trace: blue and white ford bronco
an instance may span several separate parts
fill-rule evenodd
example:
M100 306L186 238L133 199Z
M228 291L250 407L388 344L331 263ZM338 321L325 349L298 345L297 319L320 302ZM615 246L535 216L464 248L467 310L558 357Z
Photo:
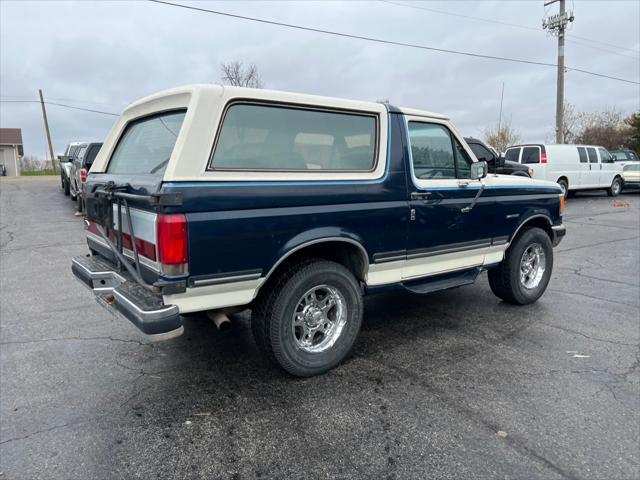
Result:
M553 248L566 233L562 223L563 197L557 184L515 176L487 174L486 162L478 162L460 134L443 115L385 104L216 85L199 85L173 89L142 99L127 108L112 129L93 164L86 183L86 229L90 254L73 258L72 269L77 278L91 289L101 304L127 318L144 333L159 341L183 333L181 314L205 312L220 325L232 313L251 308L254 340L267 357L295 376L312 376L336 366L349 352L362 324L363 296L396 287L420 294L470 284L486 268L492 292L506 302L523 305L536 301L546 289L553 267Z

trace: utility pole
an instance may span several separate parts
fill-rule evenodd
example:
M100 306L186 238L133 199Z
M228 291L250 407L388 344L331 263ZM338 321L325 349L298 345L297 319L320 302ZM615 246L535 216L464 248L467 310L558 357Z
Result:
M501 124L501 120L503 107L504 87L504 82L502 82L501 98L500 103L499 115L498 130L498 134L500 134Z
M565 32L567 24L574 20L573 12L567 15L565 7L565 0L549 0L544 3L545 7L559 1L560 5L560 13L543 19L543 28L549 30L553 35L557 35L558 39L557 81L556 116L556 143L560 144L564 143L563 111L564 105L564 84L565 62L564 48L565 42Z
M43 90L39 89L39 95L41 106L46 134L48 143L49 152L52 164L52 167L54 171L56 170L53 150L50 132L49 127L43 95L42 91Z

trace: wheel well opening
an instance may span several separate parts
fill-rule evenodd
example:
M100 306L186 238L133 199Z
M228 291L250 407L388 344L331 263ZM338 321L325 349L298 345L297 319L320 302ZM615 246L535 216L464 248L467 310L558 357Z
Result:
M566 176L563 176L559 177L556 183L560 182L561 180L565 182L566 182L567 185L569 185L569 182L567 177Z
M316 243L306 246L294 252L287 257L269 274L265 284L277 278L279 274L285 271L293 265L310 258L316 258L330 260L341 264L351 271L358 280L364 282L365 280L368 268L368 259L364 250L356 245L349 242L339 241L325 241L327 242Z
M519 236L528 228L533 227L537 227L543 229L547 234L552 241L553 239L553 232L549 221L542 217L535 217L523 223L514 237L512 238L511 243Z

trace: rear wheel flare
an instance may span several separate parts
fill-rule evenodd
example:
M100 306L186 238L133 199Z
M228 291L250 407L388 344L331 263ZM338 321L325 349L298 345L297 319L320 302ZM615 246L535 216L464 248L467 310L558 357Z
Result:
M341 264L323 259L308 259L292 266L277 277L266 289L262 290L252 309L251 326L256 344L268 358L294 376L307 377L324 373L339 364L348 354L359 332L362 320L362 293L356 277ZM315 312L324 305L325 293L321 293L319 297L312 296L319 290L335 296L334 309L339 305L341 310L323 315ZM326 317L334 322L325 321L321 324L315 320ZM336 328L340 329L337 336L329 336ZM296 323L307 322L304 328L298 328ZM327 332L327 342L323 341L323 332ZM313 337L307 340L308 333L313 332ZM309 295L314 297L308 301L303 300Z

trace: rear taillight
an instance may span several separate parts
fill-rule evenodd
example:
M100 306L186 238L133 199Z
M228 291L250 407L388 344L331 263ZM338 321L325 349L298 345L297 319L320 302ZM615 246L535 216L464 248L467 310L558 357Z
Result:
M87 170L84 168L82 168L79 172L80 179L82 184L85 184L87 180Z
M542 152L541 155L541 163L543 164L547 164L547 156L546 152Z
M168 275L185 275L188 271L188 233L186 216L182 214L174 214L162 215L157 216L157 242L158 258L161 272Z

